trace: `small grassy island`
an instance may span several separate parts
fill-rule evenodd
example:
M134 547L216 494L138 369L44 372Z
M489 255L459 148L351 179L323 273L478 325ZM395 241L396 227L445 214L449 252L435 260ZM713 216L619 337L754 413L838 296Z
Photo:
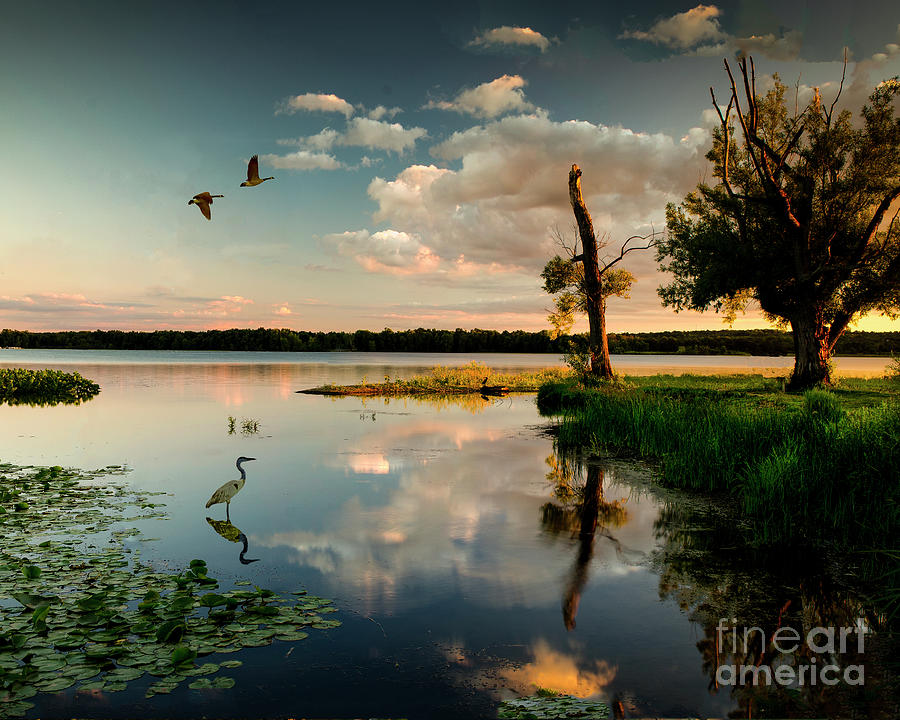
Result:
M41 405L76 404L91 399L100 392L100 386L76 372L70 373L49 369L34 370L19 368L0 368L0 403Z
M342 396L384 396L391 397L425 395L441 396L483 393L487 387L487 394L497 394L501 392L536 392L544 383L560 381L572 375L571 371L564 368L548 368L541 371L509 374L496 373L482 363L472 362L460 367L433 367L430 374L406 379L393 379L386 375L383 382L371 383L366 380L356 385L325 385L296 392L307 394Z

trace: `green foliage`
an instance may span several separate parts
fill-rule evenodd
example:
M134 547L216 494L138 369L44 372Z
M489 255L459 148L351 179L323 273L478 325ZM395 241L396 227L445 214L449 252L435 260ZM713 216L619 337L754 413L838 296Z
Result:
M589 375L591 367L591 356L590 349L586 341L580 337L570 341L569 347L564 354L564 361L569 368L574 372L577 377L584 379Z
M541 688L533 696L504 701L498 710L498 718L505 719L555 720L565 719L604 720L610 717L610 707L603 701L578 698Z
M667 206L667 236L657 247L661 268L672 274L673 280L659 291L665 305L677 309L718 309L732 317L754 300L769 317L789 324L802 340L796 382L805 386L829 376L821 363L851 321L869 312L900 311L900 223L880 221L900 188L900 119L895 118L895 97L900 88L896 80L879 84L861 111L862 123L854 127L848 110L835 115L818 97L797 116L787 112L786 86L776 76L773 88L764 96L741 101L752 136L754 121L760 121L752 142L732 126L715 129L709 158L714 164L715 187L702 183L679 206Z
M379 352L452 352L456 353L495 352L563 353L571 337L564 334L553 340L549 331L435 330L421 329L404 331L313 332L266 329L253 330L124 332L120 331L77 331L53 333L34 333L10 330L0 331L0 347L131 350L288 351L294 352L373 349ZM756 355L789 355L793 353L793 342L789 333L776 330L703 330L699 331L669 331L650 333L613 333L608 335L611 353L751 354ZM844 355L887 355L900 353L900 332L844 332L834 352Z
M833 393L823 389L811 389L803 393L804 403L804 412L813 422L835 423L841 420L844 415L844 412L840 405L839 401Z
M809 252L814 263L821 264L819 284L808 288L831 318L842 312L853 316L861 312L897 306L900 295L886 262L900 251L900 233L897 228L875 234L871 241L880 253L858 247L875 207L900 181L900 123L893 115L893 98L898 85L885 83L874 91L862 111L864 126L854 129L847 111L829 120L824 105L813 103L797 117L788 117L784 84L776 77L775 87L760 101L761 138L773 148L785 148L790 137L803 128L793 151L786 154L787 166L779 178L796 215L813 236ZM667 211L668 237L657 247L662 268L674 274L674 281L660 291L665 304L681 309L722 308L731 301L735 310L756 299L765 311L788 320L804 299L798 296L798 269L792 261L795 238L784 224L782 208L765 190L745 148L735 142L733 127L727 136L718 128L708 157L715 165L716 187L701 184L679 207L670 204ZM729 195L724 181L726 141L729 152L728 179L737 196Z
M242 419L241 428L242 434L247 435L259 434L260 424L258 420L250 418Z
M891 378L895 380L900 380L900 357L894 357L892 354L891 361L888 366L887 371L887 377Z
M546 292L554 296L555 311L547 317L553 329L551 335L554 339L569 332L574 324L577 313L586 312L587 304L587 296L584 283L584 271L583 264L564 259L557 255L547 262L541 274L544 281L543 288ZM604 308L607 299L611 297L629 298L632 284L635 280L633 274L626 270L613 267L601 272L601 301Z
M100 392L100 386L76 373L67 373L52 369L35 370L16 368L0 368L0 403L42 405L55 405L60 403L75 404L91 399Z

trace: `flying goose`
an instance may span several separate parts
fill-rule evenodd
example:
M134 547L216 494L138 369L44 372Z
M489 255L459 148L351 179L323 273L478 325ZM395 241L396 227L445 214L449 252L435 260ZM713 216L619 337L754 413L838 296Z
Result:
M248 164L247 175L247 180L241 184L241 187L250 187L258 185L267 180L275 178L273 177L259 178L258 161L258 155L253 155Z
M188 205L192 204L196 204L208 221L211 220L210 206L213 202L213 198L220 197L224 197L224 195L212 195L208 192L204 192L196 195L188 202Z

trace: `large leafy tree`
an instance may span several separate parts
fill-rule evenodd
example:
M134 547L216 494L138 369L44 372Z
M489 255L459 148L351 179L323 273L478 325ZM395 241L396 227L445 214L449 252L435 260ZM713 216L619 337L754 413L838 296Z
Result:
M665 304L677 308L723 310L732 316L754 299L770 318L791 327L796 358L790 384L797 389L830 382L829 360L835 344L850 323L871 311L895 316L900 308L900 225L897 200L900 196L900 121L895 116L895 98L900 90L897 78L877 85L855 125L850 111L835 112L836 100L826 107L818 93L804 110L789 111L785 85L775 76L774 87L763 96L757 95L753 60L740 62L741 89L726 60L725 66L731 83L731 97L724 113L710 90L721 122L713 135L713 146L707 157L713 164L716 185L700 184L679 207L670 204L667 209L668 238L657 246L661 267L674 275L672 282L659 290Z

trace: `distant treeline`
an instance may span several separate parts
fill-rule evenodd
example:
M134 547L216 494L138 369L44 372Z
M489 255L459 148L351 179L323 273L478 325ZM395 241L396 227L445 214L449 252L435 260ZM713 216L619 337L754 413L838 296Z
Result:
M10 330L0 331L0 347L71 349L277 351L300 352L347 351L473 353L477 352L564 353L574 338L583 340L584 336L561 336L553 340L548 331L532 332L520 331L419 329L399 331L314 332L259 328L203 331L100 331L33 332ZM774 330L702 330L609 334L609 346L612 354L638 353L695 354L792 355L794 350L790 333ZM879 355L900 354L900 332L846 332L837 344L836 355Z

